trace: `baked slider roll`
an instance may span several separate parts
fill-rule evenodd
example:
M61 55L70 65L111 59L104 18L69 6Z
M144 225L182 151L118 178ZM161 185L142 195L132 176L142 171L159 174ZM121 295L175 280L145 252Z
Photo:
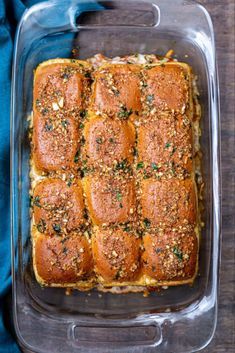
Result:
M99 282L105 285L112 285L112 282L116 282L116 284L120 284L123 282L133 282L138 278L140 267L140 239L136 238L134 235L117 228L112 229L97 229L92 238L92 248L95 267L95 271L98 277Z
M146 121L142 121L138 129L137 145L138 155L138 160L137 169L147 177L149 176L153 176L169 178L175 177L182 179L191 175L193 167L193 148L192 129L191 122L186 115L175 115L171 113L166 113L151 118Z
M133 153L135 141L135 129L132 123L103 117L97 117L91 119L85 126L84 130L85 144L84 148L88 164L97 167L111 167L121 163L124 160L130 164L133 160Z
M32 139L33 147L33 161L37 170L48 172L76 167L76 154L79 148L79 142L80 136L78 128L80 117L86 107L88 101L83 98L88 96L90 91L90 74L89 72L90 66L85 62L66 59L55 59L42 63L36 70L34 78L34 93L33 116L33 135Z
M34 263L34 269L37 280L41 285L44 285L64 287L76 286L80 289L92 286L89 282L89 276L91 279L93 268L93 261L90 246L87 239L81 234L74 233L67 237L55 236L51 237L45 234L40 234L39 232L34 241L33 251ZM80 282L84 280L84 284Z
M33 144L33 162L37 171L52 172L52 171L63 170L76 167L76 154L80 147L79 142L79 131L75 121L69 117L64 118L64 115L57 116L57 119L47 118L42 118L36 115L34 116Z
M142 215L143 219L148 220L149 227L174 228L178 229L190 227L190 229L195 227L197 220L197 200L195 184L192 179L179 180L177 179L163 180L159 181L153 178L141 181L141 193L140 202L142 209Z
M118 64L107 65L109 64L103 66L94 73L94 80L91 109L95 111L98 114L118 117L121 120L126 120L133 114L138 114L141 108L140 93L140 68L138 65Z
M192 109L191 74L191 68L187 64L176 62L171 62L151 67L143 71L144 79L143 97L142 98L144 107L152 114L162 111L170 111L183 114L187 111L188 107Z
M89 64L85 61L70 59L53 59L41 63L36 69L34 77L34 108L36 113L39 113L43 116L52 115L56 115L60 110L74 112L79 112L87 107L87 101L83 98L90 94L90 72L91 68Z
M67 234L69 232L78 229L86 223L85 217L85 209L81 184L79 180L73 186L68 186L64 180L47 178L36 184L33 193L33 202L34 222L38 231L42 233L53 235Z
M143 238L144 251L142 256L143 264L143 270L146 275L153 280L157 280L159 285L162 281L166 285L174 285L192 282L196 274L197 268L197 264L198 242L197 237L194 232L173 232L172 229L167 229L169 230L157 234L149 232Z
M134 181L125 176L117 175L119 176L102 176L96 174L84 177L83 183L88 210L93 224L98 225L102 225L104 224L109 225L113 223L124 223L132 220L135 213L136 204L135 203L135 186Z
M134 57L133 65L127 58L104 59L98 66L92 59L85 61L62 59L50 60L40 65L35 71L31 171L32 185L32 225L33 265L37 281L43 286L68 287L84 290L95 287L99 290L117 293L143 291L151 287L176 285L192 283L197 273L200 220L195 172L201 168L196 159L199 146L199 117L191 68L185 63L152 59L143 55Z

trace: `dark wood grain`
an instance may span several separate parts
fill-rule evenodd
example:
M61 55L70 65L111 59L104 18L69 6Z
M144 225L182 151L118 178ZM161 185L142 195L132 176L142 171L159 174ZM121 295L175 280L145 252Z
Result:
M234 260L235 256L234 248L235 244L235 201L234 193L235 191L235 114L235 97L234 93L235 87L234 54L235 49L234 42L234 25L235 21L234 10L234 0L217 1L211 0L201 0L200 3L206 7L212 18L215 30L217 55L219 71L221 104L221 140L222 184L222 247L219 306L218 317L218 323L215 335L209 346L202 351L204 353L231 353L235 352L235 314L234 310L235 296Z
M235 87L234 56L235 47L234 44L234 25L235 21L234 14L234 0L221 1L203 0L199 2L205 6L211 15L215 31L217 56L218 62L220 86L221 106L221 142L222 182L222 248L219 303L218 320L218 324L214 338L208 347L203 350L203 353L233 353L235 350L235 336L234 303L235 302L234 253L235 237L234 239L235 221L235 206L234 202L235 180L235 136L234 132L235 124L235 100L234 91Z

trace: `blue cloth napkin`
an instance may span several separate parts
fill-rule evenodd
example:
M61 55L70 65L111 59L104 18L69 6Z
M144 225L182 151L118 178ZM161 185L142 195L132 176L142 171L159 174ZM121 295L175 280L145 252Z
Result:
M10 272L11 260L10 237L10 188L9 177L10 179L9 156L10 152L9 148L10 138L9 134L10 116L10 97L11 71L13 44L14 35L17 23L25 9L25 4L19 0L0 0L0 107L1 111L0 116L0 353L15 353L20 352L10 333L5 328L3 313L3 309L5 305L5 295L9 292L11 284L11 276Z
M38 0L0 0L0 353L17 353L20 351L12 336L7 330L5 326L5 322L3 310L6 306L5 299L11 288L11 259L10 236L10 147L10 97L11 75L11 71L13 48L14 37L17 25L25 9L39 2ZM99 9L103 7L97 4L94 0L90 0L89 5L83 4L82 10ZM4 314L9 316L9 312Z

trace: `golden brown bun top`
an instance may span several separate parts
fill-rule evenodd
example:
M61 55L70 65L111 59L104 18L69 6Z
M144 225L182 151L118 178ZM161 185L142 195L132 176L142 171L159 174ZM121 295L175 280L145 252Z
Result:
M144 92L146 97L144 98L145 104L150 110L154 108L158 111L173 110L182 113L184 113L187 104L189 99L189 92L188 73L186 67L181 67L181 63L171 63L164 65L159 66L155 66L145 71L145 79L146 87Z
M131 281L135 279L138 273L139 268L140 250L140 239L138 239L132 235L119 229L107 229L109 230L101 229L97 230L92 239L92 246L96 272L106 281Z
M103 224L124 223L131 220L135 212L135 191L134 182L123 176L112 177L114 176L104 176L92 175L85 178L84 183L84 188L87 200L87 204L90 216L94 224L99 225Z
M92 98L92 103L93 109L97 112L111 116L116 116L122 120L126 120L131 114L137 112L141 109L140 92L140 80L139 75L140 71L140 67L136 65L131 65L114 64L110 65L107 65L101 68L96 72Z
M130 122L121 121L117 119L103 118L98 118L92 119L86 124L84 133L85 137L85 149L86 157L88 157L88 163L94 166L102 167L103 166L111 166L118 162L124 160L128 160L130 163L133 159L133 149L135 141L135 130Z
M54 119L38 116L37 113L34 117L33 144L33 160L37 170L49 172L60 170L76 168L77 167L76 160L76 154L80 147L80 134L76 123L73 118L67 117L66 119L63 115L59 115Z
M90 78L88 77L87 64L81 62L78 64L68 60L58 63L53 63L53 60L38 66L38 67L35 73L34 86L34 108L36 112L41 114L44 116L58 113L62 109L68 111L78 111L84 108L84 94L89 92L89 84Z
M74 234L66 238L58 236L50 237L42 234L38 236L35 242L35 257L34 259L38 276L39 274L40 279L48 283L73 283L79 280L88 278L93 268L93 262L89 245L87 240L83 235Z
M173 280L180 280L193 277L195 273L198 246L197 243L197 238L194 232L188 233L184 233L172 232L172 230L167 230L169 231L157 234L152 233L146 234L143 238L144 252L142 258L144 265L144 272L149 276L157 279L161 281Z
M197 260L198 241L195 233L198 221L196 185L194 179L194 166L192 101L190 69L187 64L171 62L161 65L152 62L147 65L129 64L106 64L97 68L81 61L59 59L40 64L35 73L32 148L32 170L41 177L39 181L33 180L33 217L32 234L34 250L34 269L40 283L51 285L73 284L79 281L91 282L108 287L119 283L126 287L126 282L146 286L160 282L189 280L194 278Z
M39 65L35 73L34 82L34 117L33 142L33 159L37 170L48 172L55 171L63 169L76 168L75 160L76 154L80 147L80 143L81 133L78 128L80 117L86 107L90 92L90 73L88 70L89 66L87 63L78 61L74 62L67 59L58 59L59 63L54 60L50 60Z
M192 158L193 154L192 145L192 130L190 121L186 116L169 114L163 114L159 116L154 116L152 119L148 118L143 122L141 124L138 130L137 146L138 152L138 161L143 163L143 168L139 169L140 173L142 171L145 175L163 177L167 178L176 177L182 179L190 175L192 171Z
M84 204L82 190L80 182L69 187L65 182L59 179L52 179L48 178L38 183L35 188L33 194L33 200L34 220L39 232L50 234L66 234L71 231L77 229L84 224Z
M142 216L150 221L151 226L175 228L180 229L194 228L197 220L196 216L197 214L197 203L194 183L191 179L179 180L176 179L164 180L159 181L155 179L142 180L142 191L141 196Z

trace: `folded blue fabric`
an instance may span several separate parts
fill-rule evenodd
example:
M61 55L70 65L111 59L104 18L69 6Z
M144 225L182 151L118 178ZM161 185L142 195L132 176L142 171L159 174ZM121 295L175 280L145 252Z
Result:
M17 353L20 351L12 336L7 330L4 323L3 309L5 306L5 299L11 288L11 260L10 237L10 148L10 97L11 75L11 71L13 48L13 44L16 27L25 9L39 2L38 0L0 0L0 107L1 111L0 116L0 215L1 219L0 226L0 353ZM103 8L93 0L90 0L90 3L84 4L82 10L95 9Z
M11 281L10 270L11 260L10 237L10 210L9 206L10 202L9 169L9 143L10 139L9 135L10 113L10 96L11 74L11 62L13 46L13 40L16 24L25 9L24 4L18 0L12 1L4 0L0 0L0 85L0 105L1 109L0 120L0 190L0 215L1 219L0 226L0 352L14 353L19 351L18 347L11 336L7 331L4 324L3 312L4 302L4 297L10 289Z

